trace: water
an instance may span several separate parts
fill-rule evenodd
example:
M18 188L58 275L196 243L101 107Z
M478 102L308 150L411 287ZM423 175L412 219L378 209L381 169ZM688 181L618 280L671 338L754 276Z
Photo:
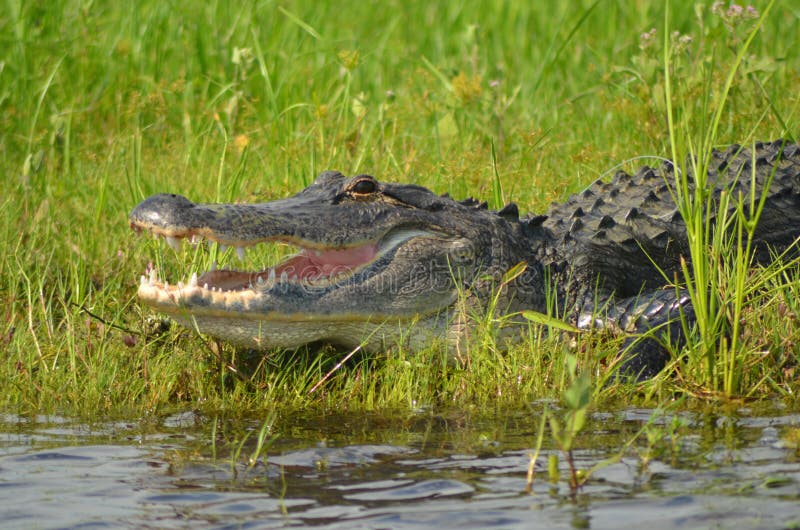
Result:
M348 415L279 419L267 436L274 441L251 467L247 459L254 453L261 420L230 420L214 419L183 413L161 418L87 425L56 417L0 416L0 527L9 528L281 528L285 527L354 528L694 528L800 528L800 454L796 448L800 416L778 408L765 415L742 409L728 416L685 412L657 417L649 442L642 436L620 459L597 470L584 487L573 496L567 484L568 467L561 457L559 482L548 482L546 457L554 452L548 442L538 463L532 492L525 492L526 475L540 417L535 411L494 418L422 413L401 418L361 415ZM593 415L575 450L576 467L587 469L612 456L651 418L653 411L630 409ZM245 432L250 434L237 457L233 456Z

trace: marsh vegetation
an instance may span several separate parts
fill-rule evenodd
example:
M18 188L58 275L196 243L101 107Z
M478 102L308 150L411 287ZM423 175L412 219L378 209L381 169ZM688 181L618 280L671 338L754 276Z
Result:
M6 184L0 212L0 348L0 406L20 412L51 411L80 415L129 414L188 408L210 411L323 410L518 409L539 398L559 398L575 384L576 370L592 379L591 402L622 400L656 404L678 395L713 399L795 397L800 334L797 272L789 259L765 269L750 268L747 242L753 219L731 218L727 231L713 231L697 213L707 206L707 195L679 196L693 232L694 268L677 280L693 292L700 319L687 349L677 353L668 375L640 385L601 384L620 343L618 338L553 332L551 323L532 325L526 342L504 352L493 338L500 315L480 317L467 363L449 364L438 346L413 357L399 348L374 357L324 349L261 353L242 351L168 324L135 302L136 281L149 265L183 278L212 259L233 260L232 253L210 256L185 247L181 252L131 234L126 221L130 208L150 193L173 191L204 201L260 201L295 193L326 168L422 184L444 194L481 197L497 208L514 199L524 212L536 212L620 168L628 169L694 154L701 170L712 147L797 135L800 13L790 2L758 2L753 6L688 2L646 3L633 10L624 2L457 4L399 2L381 6L358 2L341 11L333 3L211 2L177 8L165 3L10 2L0 22L4 42L0 65L0 162ZM251 260L276 259L280 247ZM759 198L729 197L746 205Z

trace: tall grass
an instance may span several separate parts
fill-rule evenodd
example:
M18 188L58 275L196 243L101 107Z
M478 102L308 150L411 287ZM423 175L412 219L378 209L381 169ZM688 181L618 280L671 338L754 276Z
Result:
M492 346L474 349L469 366L448 365L436 346L416 357L396 350L381 358L354 355L313 393L308 393L343 356L330 351L251 355L174 327L167 330L134 300L137 278L152 259L169 278L185 276L194 267L207 266L212 257L160 248L152 241L133 238L126 221L128 211L147 194L171 190L198 200L263 200L292 194L325 169L371 173L382 179L416 182L458 197L472 195L499 202L515 199L525 211L542 212L548 203L583 188L621 160L644 154L682 156L687 152L706 153L710 145L772 138L797 129L798 11L789 3L777 3L748 41L724 17L688 2L672 2L668 13L655 1L632 11L628 2L508 2L476 4L396 2L385 4L355 3L344 8L334 3L208 2L177 6L149 0L129 3L64 1L49 3L7 1L0 25L0 168L6 191L0 212L0 349L0 406L28 410L61 409L84 413L186 406L257 408L269 405L405 409L422 406L518 406L536 397L559 395L568 381L564 367L568 339L532 328L530 342L502 355ZM759 394L786 390L794 380L791 361L773 348L773 372L753 372L752 353L772 341L762 334L748 338L749 357L737 356L730 374L698 368L692 384L726 392ZM766 312L752 313L742 304L746 336L754 322L771 322L776 330L794 313L795 281L789 270L767 274L770 290L761 297ZM615 346L580 337L580 362L598 374L604 368L598 360ZM693 38L677 47L647 43L641 36L666 21L668 29ZM713 134L692 148L669 137L698 138L711 108L720 108ZM727 86L726 106L709 100ZM710 362L710 346L691 355ZM797 331L789 325L786 341L796 341ZM664 99L665 82L672 85L672 97Z
M683 264L683 281L692 301L696 322L696 332L699 340L690 346L686 370L691 384L730 396L753 390L759 382L751 380L744 368L749 357L753 356L753 345L742 339L745 306L755 293L766 289L766 278L787 269L792 264L777 260L769 274L752 275L753 266L755 231L767 197L756 195L755 159L750 173L744 171L737 180L752 180L751 192L747 197L737 193L734 182L717 197L713 192L714 184L707 179L714 147L723 143L719 140L723 119L728 112L734 87L744 81L758 83L747 67L752 65L751 47L768 19L775 2L769 2L760 13L756 10L715 5L715 13L723 19L728 33L727 52L712 50L704 59L708 65L707 70L694 76L676 76L676 63L687 59L675 56L681 51L680 37L669 31L669 16L665 17L663 52L664 82L667 121L672 159L678 161L674 185L676 202L687 227L692 262ZM778 107L768 96L761 102L762 120L771 112L779 126L776 137L792 137L796 132L787 128L787 122ZM681 96L694 83L701 83L714 92L696 101ZM740 140L745 149L756 141L749 130ZM771 174L764 185L764 189L770 189ZM714 79L717 71L724 77L720 80ZM776 367L769 364L766 373ZM673 82L679 90L673 93Z

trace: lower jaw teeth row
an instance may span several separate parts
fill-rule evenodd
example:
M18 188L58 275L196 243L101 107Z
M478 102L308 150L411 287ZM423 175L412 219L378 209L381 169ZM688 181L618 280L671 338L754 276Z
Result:
M251 282L247 286L251 289L255 287L264 288L271 288L275 283L276 275L274 270L270 270L265 280L264 275L256 275L256 286ZM298 281L307 286L321 286L330 284L330 280L326 278L317 278L315 279L305 278L298 280L297 276L293 276L290 280L296 282ZM140 276L140 285L154 285L159 282L158 276L155 269L151 269L148 274ZM199 287L198 276L196 272L192 273L186 286L195 288ZM280 276L279 280L282 284L290 281L288 273L284 271ZM209 287L208 283L204 283L202 287L206 290L217 291L226 291L222 288ZM180 289L185 286L183 282L178 282L177 285ZM169 283L165 280L163 283L165 289L169 287ZM241 289L231 289L228 291L235 291Z

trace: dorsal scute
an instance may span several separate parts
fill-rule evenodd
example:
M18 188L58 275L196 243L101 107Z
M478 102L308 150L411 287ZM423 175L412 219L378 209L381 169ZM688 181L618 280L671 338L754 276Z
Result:
M515 221L519 220L519 209L516 203L510 202L497 212L497 215L506 219L510 221Z
M549 217L545 215L536 215L531 217L527 217L523 219L521 224L524 232L530 237L540 237L543 233L543 224Z
M488 203L485 201L480 201L472 197L467 198L457 202L461 205L477 209L488 209Z

